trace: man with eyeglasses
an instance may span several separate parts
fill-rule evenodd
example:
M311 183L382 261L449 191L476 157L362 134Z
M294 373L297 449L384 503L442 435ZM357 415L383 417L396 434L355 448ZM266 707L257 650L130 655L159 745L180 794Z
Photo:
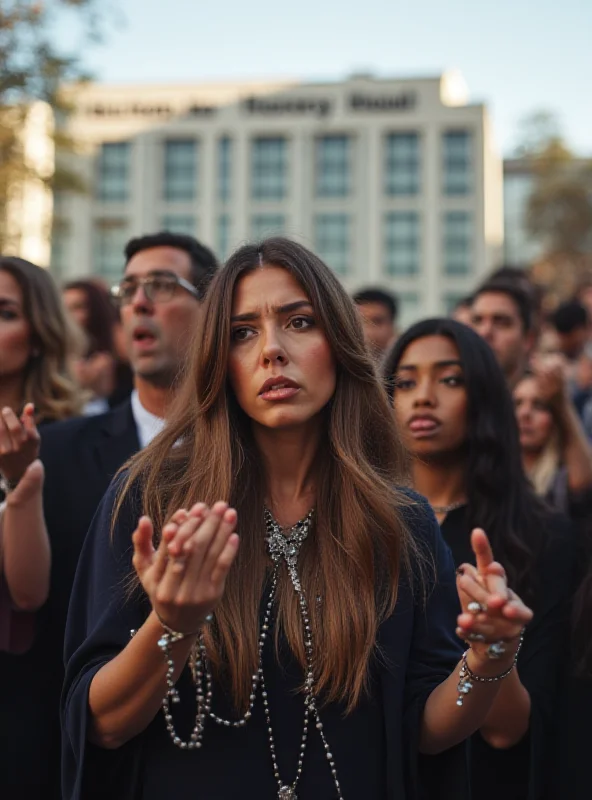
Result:
M57 423L42 428L41 456L45 468L44 510L52 551L52 583L49 600L43 611L44 629L43 641L52 643L38 657L48 686L44 708L39 710L39 740L45 749L32 758L52 759L56 785L39 787L44 798L60 798L59 698L63 679L62 651L67 608L78 557L87 529L103 495L120 467L139 449L145 447L164 425L164 416L174 394L178 377L194 334L203 296L218 267L213 253L192 237L165 232L131 240L125 248L125 266L121 280L112 293L118 305L135 387L130 400L105 414Z

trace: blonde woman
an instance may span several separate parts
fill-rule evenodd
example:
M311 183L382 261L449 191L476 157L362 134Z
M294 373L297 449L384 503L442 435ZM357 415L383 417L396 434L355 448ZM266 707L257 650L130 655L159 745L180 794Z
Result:
M514 399L520 434L523 463L538 495L545 498L554 508L567 514L576 520L589 513L592 500L592 453L581 423L569 397L561 357L557 356L535 357L530 372L519 381L514 391Z
M0 257L0 409L7 407L20 415L26 403L34 403L37 423L56 421L78 415L82 410L84 398L70 371L70 364L79 346L69 325L57 287L47 271L25 260L14 257Z
M2 478L0 524L0 680L5 688L0 706L0 768L3 796L50 800L59 798L59 696L62 674L51 665L60 663L61 640L55 629L55 620L60 618L60 585L67 552L54 552L50 571L50 547L43 517L43 467L38 460L39 444L38 425L64 419L80 414L84 399L68 368L76 349L57 288L48 272L20 258L0 257L0 474Z

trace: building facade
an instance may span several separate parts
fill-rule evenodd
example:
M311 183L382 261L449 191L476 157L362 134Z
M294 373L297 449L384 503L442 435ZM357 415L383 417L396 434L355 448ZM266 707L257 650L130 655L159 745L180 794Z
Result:
M77 94L70 131L86 149L70 161L88 185L87 193L56 196L52 267L61 279L91 273L115 282L123 267L122 247L129 237L162 229L193 233L224 259L240 243L275 234L288 235L312 248L335 270L349 291L365 285L379 285L398 293L403 325L421 316L445 312L500 260L503 241L502 163L494 149L485 106L467 103L466 90L458 73L448 73L433 79L386 80L357 75L341 83L246 84L175 87L87 87Z
M541 257L543 250L541 243L529 235L526 224L526 217L529 199L535 187L535 177L530 161L526 159L509 159L504 162L504 259L506 263L518 266L527 267Z

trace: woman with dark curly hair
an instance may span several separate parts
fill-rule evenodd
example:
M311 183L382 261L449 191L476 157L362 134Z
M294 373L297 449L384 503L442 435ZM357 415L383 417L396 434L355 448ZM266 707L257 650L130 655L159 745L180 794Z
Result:
M519 438L512 399L493 352L480 336L467 327L451 320L434 319L418 323L402 335L387 359L385 372L400 429L411 452L413 487L427 497L441 525L442 532L457 565L471 559L470 531L477 526L487 531L497 558L504 564L510 584L533 605L536 620L526 629L516 671L506 681L486 719L471 741L471 768L474 797L533 800L544 797L551 736L559 693L559 675L566 658L564 648L569 628L567 610L573 561L573 548L567 521L552 515L536 495L523 470Z

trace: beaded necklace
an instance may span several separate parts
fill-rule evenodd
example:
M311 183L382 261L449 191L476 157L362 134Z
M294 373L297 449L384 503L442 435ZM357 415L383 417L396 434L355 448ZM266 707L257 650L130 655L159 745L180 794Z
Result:
M315 696L314 649L308 606L297 569L297 564L302 544L307 538L313 516L313 509L307 516L291 527L284 529L278 524L269 510L265 509L266 542L269 554L274 564L269 597L266 605L258 643L258 667L252 678L249 707L239 720L227 720L217 716L212 710L213 681L203 634L199 633L191 663L196 690L197 709L195 725L188 741L184 741L176 734L169 702L179 703L179 695L174 685L170 685L163 701L163 708L167 729L175 745L182 749L198 749L202 747L205 724L208 719L221 726L236 728L243 728L251 718L257 695L260 688L266 723L271 762L278 789L278 800L297 800L297 787L302 774L305 753L309 735L309 729L312 722L319 733L339 800L343 799L334 759L325 735ZM289 577L297 596L304 630L304 643L306 658L306 669L304 687L304 716L295 777L291 783L285 783L280 776L270 707L263 668L263 650L270 631L272 613L277 591L280 570L283 560L286 564Z

